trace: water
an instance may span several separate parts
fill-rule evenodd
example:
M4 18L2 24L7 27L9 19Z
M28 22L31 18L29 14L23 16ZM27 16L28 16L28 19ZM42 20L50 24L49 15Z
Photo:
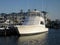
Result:
M56 30L58 29L54 30L56 29L50 29L48 32L40 34L28 36L19 36L21 37L16 36L12 36L4 37L0 37L0 45L60 45L60 30Z

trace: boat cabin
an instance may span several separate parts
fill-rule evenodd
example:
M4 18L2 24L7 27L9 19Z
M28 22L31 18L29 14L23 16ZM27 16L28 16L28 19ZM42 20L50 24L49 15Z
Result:
M23 25L45 25L45 21L43 17L42 18L42 13L40 11L35 10L27 12L24 20Z

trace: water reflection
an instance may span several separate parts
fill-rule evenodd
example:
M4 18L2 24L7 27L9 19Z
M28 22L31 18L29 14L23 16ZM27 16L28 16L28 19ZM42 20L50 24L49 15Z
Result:
M60 30L50 29L48 32L40 34L27 36L19 36L21 37L16 36L12 36L4 37L0 37L0 45L60 45Z
M42 44L47 45L47 33L43 33L43 34L34 35L28 36L19 37L18 40L18 44L25 45L44 45Z
M16 36L4 37L0 37L0 45L46 45L47 39L46 41L47 37L47 33L44 33L35 35L27 36L19 36L21 37Z

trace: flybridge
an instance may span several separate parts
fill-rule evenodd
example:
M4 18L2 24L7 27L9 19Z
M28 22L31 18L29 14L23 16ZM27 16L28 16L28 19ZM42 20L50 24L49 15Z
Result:
M33 10L29 10L26 12L26 16L42 16L42 12L35 9Z

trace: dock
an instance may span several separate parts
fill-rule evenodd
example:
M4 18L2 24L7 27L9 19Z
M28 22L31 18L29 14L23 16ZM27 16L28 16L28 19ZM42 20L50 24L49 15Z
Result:
M0 36L8 36L15 35L19 35L19 33L16 27L9 27L9 29L5 29L1 30L0 28Z

